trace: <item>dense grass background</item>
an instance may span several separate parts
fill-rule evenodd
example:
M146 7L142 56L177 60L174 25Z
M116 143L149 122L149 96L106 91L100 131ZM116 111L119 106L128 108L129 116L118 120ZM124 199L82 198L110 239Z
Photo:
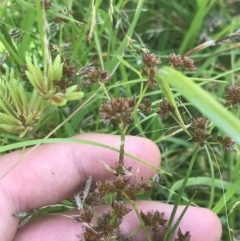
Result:
M77 133L91 132L112 133L119 133L116 125L110 124L106 126L99 117L99 107L106 98L105 91L112 97L120 96L142 98L143 90L146 80L139 72L142 65L141 50L145 48L159 56L162 61L162 66L169 65L168 57L169 53L183 54L201 43L210 39L216 40L224 36L232 34L238 30L240 23L239 13L240 5L239 1L215 0L208 1L198 0L188 1L184 0L172 1L159 0L113 1L89 0L77 1L47 1L51 6L43 12L39 1L31 1L15 0L2 4L0 12L1 26L0 42L1 58L4 62L1 66L1 78L4 78L6 66L15 70L15 76L19 76L21 67L25 62L25 56L36 56L39 60L39 65L43 66L47 59L42 56L42 52L50 42L58 47L59 53L67 59L70 65L75 65L77 71L89 64L108 70L113 74L113 80L107 85L105 90L97 85L89 87L84 86L83 80L76 76L72 82L79 84L85 95L82 101L69 104L67 109L60 108L44 135L50 133L54 128L59 127L51 137L60 138L69 137ZM225 153L216 141L216 136L228 134L239 143L239 122L234 122L235 129L228 133L228 128L232 125L227 115L222 115L223 120L219 119L211 124L212 137L207 145L199 150L184 191L181 195L185 197L179 202L186 204L196 192L192 205L207 207L217 213L223 224L223 240L230 240L229 230L239 230L239 191L240 172L239 146L235 146L236 152ZM161 185L148 197L159 201L173 203L177 200L178 192L184 181L195 147L188 136L172 118L164 121L155 112L158 108L158 104L164 97L164 92L157 86L148 89L144 96L151 98L153 111L148 117L141 114L135 116L135 122L128 130L128 134L146 137L156 142L162 153L162 169L172 175L162 174ZM191 81L205 90L210 94L211 99L223 104L225 100L225 88L227 84L239 83L240 79L239 71L240 67L239 51L240 43L230 43L210 47L191 56L195 61L198 70L193 73L183 72ZM200 100L195 102L188 98L189 85L186 85L185 94L179 93L176 89L172 89L185 125L190 124L192 117L202 117L198 107L204 104ZM0 133L3 145L2 152L11 150L20 146L35 144L31 141L27 143L12 134ZM239 110L231 107L227 110L239 118ZM174 82L181 81L181 79L174 79L170 84L174 87ZM225 128L221 128L221 123L224 119L226 123ZM174 72L170 74L174 78L180 76ZM213 106L212 117L216 114ZM47 22L41 21L44 15ZM64 45L69 46L65 48L59 47ZM58 23L55 18L60 18ZM190 97L194 94L189 92ZM10 31L15 29L15 33Z

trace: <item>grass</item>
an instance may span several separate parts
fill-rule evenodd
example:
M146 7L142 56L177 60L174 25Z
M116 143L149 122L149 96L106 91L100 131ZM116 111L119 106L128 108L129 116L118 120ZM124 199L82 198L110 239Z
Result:
M236 10L239 6L237 1L228 2L223 0L203 1L199 0L191 1L180 0L177 5L174 1L157 0L121 1L76 1L49 1L53 5L44 11L39 0L34 3L21 0L17 0L0 5L1 29L0 37L1 47L1 79L5 80L9 69L14 68L14 77L19 76L26 56L37 58L40 68L44 70L49 63L49 55L57 53L79 72L86 65L99 66L113 75L113 79L105 85L93 85L86 87L82 78L77 75L72 78L73 84L78 85L85 96L79 101L68 102L68 111L62 107L55 108L46 129L42 121L33 135L20 135L2 130L0 135L2 141L1 154L15 149L45 143L66 141L66 138L78 133L93 132L121 134L118 126L114 124L105 125L99 115L99 109L103 101L111 98L135 96L138 104L146 97L151 98L153 111L147 115L134 112L134 125L126 126L126 134L143 136L153 140L162 151L162 171L172 175L162 174L162 183L150 198L164 202L174 203L176 207L180 204L194 205L210 208L220 217L223 225L223 233L222 240L232 240L230 230L240 230L239 223L239 149L240 139L239 110L232 107L224 108L226 86L230 84L239 84L239 72L238 43L226 43L207 48L192 55L198 71L192 72L170 68L168 57L170 53L183 54L208 39L216 40L236 32L240 21ZM161 58L160 72L157 76L157 87L146 88L147 78L139 71L143 65L141 54L142 49L147 49ZM205 116L211 121L210 125L211 137L203 148L190 141L191 118ZM163 120L156 112L163 97L175 108L175 113L167 120ZM228 135L236 142L235 148L236 152L225 152L216 140L219 135L223 136ZM27 78L23 77L26 84L26 92L30 95L32 90ZM48 48L49 42L58 49L51 53ZM9 33L13 29L17 29L18 36ZM41 138L34 140L39 133ZM95 145L101 145L101 143L91 143Z

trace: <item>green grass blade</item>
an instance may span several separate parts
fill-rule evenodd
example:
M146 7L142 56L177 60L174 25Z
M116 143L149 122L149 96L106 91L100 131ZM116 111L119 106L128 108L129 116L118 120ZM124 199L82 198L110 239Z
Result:
M119 65L119 61L117 56L123 56L124 53L129 43L129 39L130 39L133 33L138 20L143 6L144 0L139 0L137 5L136 8L134 17L130 26L126 34L119 47L116 51L114 55L109 64L108 69L111 74L113 74L118 66Z
M2 23L0 26L0 42L2 42L2 43L9 52L12 57L16 63L16 64L20 66L22 65L22 61L19 57L18 53L13 43L12 39L6 29L4 25Z
M213 208L212 210L217 214L223 209L225 208L225 203L226 203L233 198L234 195L238 192L239 192L239 179L237 180L231 185L220 199Z
M212 183L212 177L190 177L187 182L186 187L197 186L201 186L211 187ZM224 188L225 190L231 187L231 182L220 180L222 179L214 179L214 188L218 188L220 189ZM167 202L170 202L175 191L179 190L181 187L183 183L184 179L182 179L177 181L172 185L168 200Z
M48 138L50 139L45 139L29 140L11 144L9 144L5 146L1 146L0 149L0 153L8 151L13 151L14 149L30 147L34 145L37 145L51 143L74 143L90 145L96 146L112 150L112 151L119 152L119 149L108 145L97 142L82 139L70 138ZM171 176L171 174L163 170L158 167L153 165L146 161L140 158L129 153L125 152L125 156L127 156L147 165L155 169L156 170L161 171L166 174ZM26 154L31 151L31 149L26 153ZM36 147L31 147L34 148Z
M47 53L46 39L46 35L45 30L46 26L45 25L44 27L46 18L45 13L45 11L43 7L42 6L43 3L39 0L36 0L36 11L37 19L38 29L39 37L41 45L43 60L44 69L46 69L47 63Z
M191 25L187 32L183 41L180 47L179 53L182 54L188 49L192 47L194 43L196 38L199 34L200 29L201 30L204 19L210 8L215 1L201 1L197 4L198 6L198 10L197 10L193 20L191 21Z
M169 234L169 239L167 241L171 240L171 238L176 231L179 226L180 223L189 207L191 205L194 198L197 192L195 192L191 198L187 203L184 208L182 212L175 223Z
M196 145L190 162L190 163L188 168L184 179L181 187L179 191L179 193L176 200L174 204L174 207L171 214L170 219L169 219L166 231L164 238L164 241L172 240L171 239L172 235L173 235L172 228L172 224L177 211L178 206L179 206L186 186L191 173L198 153L199 147L197 146Z

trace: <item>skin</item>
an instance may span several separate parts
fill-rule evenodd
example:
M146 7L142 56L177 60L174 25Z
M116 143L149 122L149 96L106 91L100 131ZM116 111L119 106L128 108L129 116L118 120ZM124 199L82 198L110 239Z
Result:
M18 165L0 180L0 205L1 209L0 222L0 234L1 240L10 241L42 240L53 241L69 240L70 241L79 241L78 235L82 233L82 228L81 223L77 222L73 219L62 215L48 215L33 219L22 228L18 229L18 218L13 217L12 214L17 211L23 211L27 212L48 205L55 204L62 200L72 196L76 192L84 187L87 178L92 174L93 180L102 180L114 178L113 174L106 170L98 161L104 161L110 166L114 166L118 158L118 153L111 150L89 145L82 144L64 143L41 145L25 157L22 162ZM187 230L191 232L191 241L200 241L204 240L213 241L219 241L221 236L221 224L219 218L211 211L203 208L189 207L189 208L180 224L181 229L184 234ZM147 139L138 137L129 136L126 138L125 151L141 158L156 166L160 165L161 156L158 147L151 141ZM169 219L173 205L150 201L141 201L137 203L139 210L147 211L158 210L165 213L165 218ZM99 142L119 148L120 136L100 134L84 134L76 137L79 138ZM125 166L129 166L133 167L132 172L135 173L139 170L138 177L150 178L155 174L155 169L125 156ZM20 151L16 151L0 157L0 178L19 160L23 153ZM139 222L134 210L124 217L121 227L122 232L126 235L130 233L139 226ZM145 235L139 232L133 240L146 240ZM107 209L107 207L103 206L98 208L99 213ZM184 207L180 206L176 215L179 216ZM73 214L72 212L65 215ZM175 235L172 240L175 240Z

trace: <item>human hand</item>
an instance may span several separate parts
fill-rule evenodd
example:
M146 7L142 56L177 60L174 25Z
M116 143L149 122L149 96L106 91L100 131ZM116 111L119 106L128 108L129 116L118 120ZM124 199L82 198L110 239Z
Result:
M1 209L0 222L0 240L7 241L27 241L29 240L36 241L40 240L53 241L69 240L76 241L80 239L76 236L82 233L82 228L81 224L73 219L60 215L56 216L50 215L41 216L32 220L23 227L18 229L18 219L11 215L17 211L23 211L28 212L47 205L55 204L71 196L83 187L87 179L91 174L94 181L114 178L112 173L104 169L97 161L105 161L109 166L114 166L118 157L118 153L111 150L89 145L69 143L59 144L55 144L41 145L29 154L12 170L0 180L0 205ZM221 224L218 218L214 213L207 209L194 207L189 207L180 224L182 232L190 231L191 235L191 241L219 241L221 236ZM126 136L125 151L141 158L156 166L160 164L160 155L158 147L152 141L138 137ZM165 212L164 218L169 219L173 206L168 204L150 201L137 202L138 208L144 212L155 210L159 210L159 212ZM94 141L119 148L120 137L111 135L99 134L82 134L78 138ZM18 162L23 153L19 151L0 156L0 176L3 176L12 166ZM126 167L133 167L132 172L135 173L139 168L139 177L150 178L154 175L155 170L128 157L124 157ZM139 221L134 211L133 211L124 216L121 226L122 233L126 235L135 229L139 227ZM133 240L145 240L145 236L141 231L135 235ZM175 219L180 215L184 207L179 206ZM98 211L103 212L106 207L100 207ZM175 241L176 235L173 238Z

